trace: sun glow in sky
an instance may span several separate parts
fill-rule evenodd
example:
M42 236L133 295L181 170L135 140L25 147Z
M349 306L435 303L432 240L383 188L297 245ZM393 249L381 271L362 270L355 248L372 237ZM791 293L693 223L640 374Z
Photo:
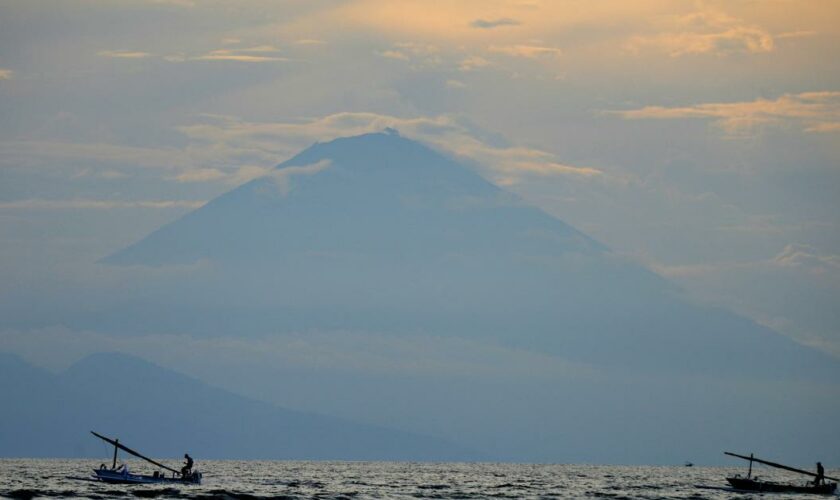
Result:
M683 286L701 300L731 308L805 343L840 355L840 229L840 57L840 6L834 1L541 1L537 0L427 1L90 1L7 2L0 5L0 279L0 296L50 289L57 275L63 282L80 283L90 263L236 185L259 175L313 142L388 127L479 163L483 175Z

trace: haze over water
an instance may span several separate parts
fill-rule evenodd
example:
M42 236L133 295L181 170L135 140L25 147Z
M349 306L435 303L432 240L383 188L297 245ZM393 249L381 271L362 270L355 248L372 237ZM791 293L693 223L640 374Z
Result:
M443 498L529 498L704 499L733 499L731 492L698 488L694 485L724 486L724 475L746 472L743 467L668 467L467 463L240 461L203 461L197 465L206 473L202 486L120 486L69 480L64 476L83 476L99 463L91 460L24 460L0 459L0 496L13 498L52 497L112 498L117 497L208 499L213 498L316 498L320 499ZM774 499L811 498L811 495L773 495ZM756 470L766 477L787 478L766 470ZM736 498L753 498L759 495L736 495Z

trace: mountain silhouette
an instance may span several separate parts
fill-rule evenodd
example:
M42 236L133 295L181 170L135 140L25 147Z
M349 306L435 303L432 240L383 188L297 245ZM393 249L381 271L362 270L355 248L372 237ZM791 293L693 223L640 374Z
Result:
M128 328L215 334L338 329L469 337L562 356L572 360L658 372L758 373L773 377L825 378L839 375L837 361L725 310L693 304L673 285L645 268L623 259L588 236L483 179L472 168L394 132L361 135L313 145L267 175L240 186L106 258L102 262L122 266L165 266L207 263L208 273L171 284L167 301L134 300L97 316L98 326L110 321ZM751 362L755 359L773 360L772 364Z

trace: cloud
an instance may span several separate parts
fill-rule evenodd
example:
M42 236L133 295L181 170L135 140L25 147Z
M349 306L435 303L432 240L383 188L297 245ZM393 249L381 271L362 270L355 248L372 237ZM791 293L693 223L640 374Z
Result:
M722 55L741 52L746 53L761 53L772 52L774 48L773 37L765 31L755 27L738 27L717 33L666 33L650 37L640 36L631 38L625 45L626 49L633 52L639 52L642 48L651 47L659 49L673 57L677 57L690 54L704 54L708 53Z
M805 269L809 272L817 274L823 274L832 271L836 272L840 270L840 255L834 254L826 254L811 246L799 244L789 244L777 255L772 260L773 264L783 267L788 267Z
M288 194L292 187L292 178L298 176L306 176L313 175L330 167L331 161L327 159L312 164L297 166L289 166L279 169L272 169L268 175L274 182L280 194L284 196Z
M272 167L266 167L245 165L239 167L232 171L231 169L209 168L197 168L184 171L170 179L185 183L196 183L217 182L222 181L227 184L236 186L265 175L271 171Z
M118 170L103 169L85 168L73 175L73 178L98 177L104 179L122 179L130 176L126 173Z
M238 52L247 53L276 53L282 50L272 45L264 44L250 47L237 49Z
M481 19L477 19L471 22L470 25L475 28L486 29L490 29L498 27L507 26L516 26L521 24L520 22L514 19L510 18L499 18L490 20Z
M515 170L532 172L541 175L552 175L556 174L565 175L571 175L587 177L600 176L605 174L601 170L589 167L581 167L566 165L549 161L538 162L524 161L515 164Z
M227 174L218 169L212 168L207 168L203 169L192 169L185 171L174 177L175 180L182 182L202 182L215 181L226 178Z
M386 0L353 0L311 12L284 27L309 32L326 27L343 31L351 30L393 37L409 37L425 40L446 40L457 44L486 41L499 36L527 33L528 38L552 38L570 28L579 28L606 24L612 26L627 22L635 24L640 20L672 8L661 2L630 2L618 0L606 0L587 4L586 8L576 8L568 3L555 1L489 0L472 0L452 2L430 2L423 0L404 0L397 2ZM506 26L521 26L522 29L499 29Z
M777 39L794 39L812 37L820 34L816 31L812 30L796 30L798 31L785 32L774 36Z
M13 71L8 69L0 68L0 81L4 80L8 80L12 78L13 72Z
M399 51L393 50L387 50L385 51L379 52L379 55L386 58L400 60L405 60L405 61L409 60L409 56Z
M215 50L203 55L193 58L194 60L211 61L229 61L254 63L273 62L284 62L290 59L278 56L280 49L271 45L259 45L254 47L231 49L221 49Z
M99 56L112 58L139 59L151 57L152 55L151 53L139 51L113 50L106 50L98 52Z
M798 342L823 350L840 358L840 338L837 334L836 298L840 290L840 255L810 245L789 243L773 257L732 261L707 261L692 264L666 265L648 262L649 266L657 272L675 281L705 303L727 308L783 333Z
M145 148L99 143L78 143L47 141L13 141L0 143L0 164L11 165L39 165L49 161L55 163L69 159L80 160L89 160L107 162L116 164L168 169L192 166L188 155L184 151L176 149L167 149Z
M666 265L655 262L647 262L647 265L663 276L674 278L695 277L707 275L713 276L725 273L748 271L775 272L779 270L788 270L801 272L816 276L824 276L832 272L840 279L840 255L823 252L813 246L795 243L787 244L778 254L771 258L750 261L730 262L712 262L700 264L674 265Z
M61 200L27 199L14 201L0 202L0 210L74 210L79 209L84 210L135 209L139 208L144 209L192 209L199 208L204 205L207 201L181 200L143 200L127 201L83 199Z
M416 70L431 67L439 66L442 62L440 51L437 45L413 42L397 42L392 45L392 48L382 51L377 52L379 56L391 59L407 61L411 62L411 69Z
M221 143L214 144L188 145L179 149L164 149L144 148L98 143L75 143L40 141L0 142L0 168L38 170L48 169L59 170L73 170L72 178L93 177L115 179L129 176L138 171L147 171L164 180L182 183L223 183L229 185L238 185L265 174L272 167L288 156L289 152L285 149L260 151L250 148L246 150Z
M229 61L254 63L271 62L283 62L289 60L285 58L266 56L260 56L234 53L226 50L218 50L198 57L194 60L207 61Z
M428 56L440 53L440 49L437 45L425 43L411 42L398 42L393 45L401 50L406 51L416 56Z
M493 65L491 62L480 56L474 55L465 58L460 62L459 69L462 71L472 71L476 69Z
M491 144L481 139L482 134L456 117L444 115L433 117L403 118L373 113L356 113L344 112L301 123L252 123L226 118L208 117L211 122L182 127L181 131L194 141L197 149L248 151L253 150L253 154L293 154L315 142L331 140L335 138L382 131L388 128L397 129L402 135L428 144L473 163L492 181L502 184L511 184L526 176L573 178L582 181L598 179L602 181L617 180L599 169L588 166L574 166L558 160L552 153L533 148Z
M492 52L502 53L510 56L534 59L544 57L556 57L562 55L562 50L559 48L547 46L533 45L513 45L509 46L492 46L488 49Z
M294 42L295 45L311 46L316 45L324 45L328 43L324 40L309 38L305 38L303 39L299 39Z
M772 52L775 48L774 37L763 28L745 23L720 11L710 9L682 15L664 16L665 21L658 26L661 32L650 35L637 35L630 38L624 43L625 50L636 53L648 48L665 52L673 57L695 54L709 54L724 55L736 53L747 53L752 54Z
M840 132L840 122L823 122L819 123L815 123L804 130L807 132L828 133Z
M457 80L451 79L446 81L446 86L450 88L460 89L468 87L467 86L464 82Z
M715 120L717 125L728 133L734 134L752 130L761 125L791 123L795 124L806 132L837 132L840 128L840 91L826 91L795 94L785 94L773 100L759 98L753 101L725 103L709 103L678 107L649 106L639 109L612 112L626 119L665 119L710 118Z

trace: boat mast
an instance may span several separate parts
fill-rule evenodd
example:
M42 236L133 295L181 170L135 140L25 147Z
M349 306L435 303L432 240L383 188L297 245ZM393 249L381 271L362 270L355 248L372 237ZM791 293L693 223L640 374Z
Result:
M91 430L92 434L101 439L115 446L114 459L112 468L116 467L117 450L121 449L130 454L147 461L159 467L167 470L179 475L181 474L180 472L164 465L150 458L143 455L138 452L119 443L118 439L110 439Z

